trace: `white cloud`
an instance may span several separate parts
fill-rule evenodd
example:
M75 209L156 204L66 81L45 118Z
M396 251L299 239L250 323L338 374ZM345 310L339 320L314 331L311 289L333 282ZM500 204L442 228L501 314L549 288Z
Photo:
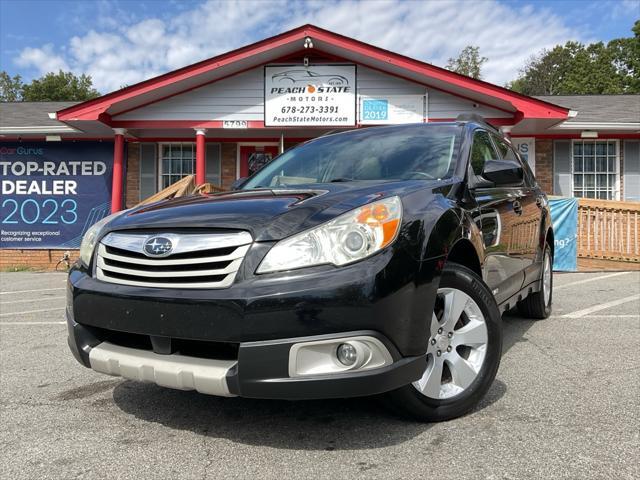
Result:
M485 80L501 84L513 79L528 58L541 50L581 36L565 26L560 18L546 10L537 9L530 5L519 8L493 1L444 0L417 3L397 1L384 1L368 3L348 2L314 3L306 17L310 23L354 37L372 44L441 66L445 65L449 57L454 57L467 45L479 45L481 54L489 58L483 69ZM294 25L297 19L293 19L289 25Z
M169 19L158 14L142 20L115 23L96 18L95 29L83 35L70 38L68 44L55 49L50 43L38 48L29 47L22 50L16 60L17 65L36 68L41 73L63 69L91 75L97 88L104 93L189 64L306 23L311 23L378 46L442 66L467 45L478 45L483 56L490 58L484 68L485 80L501 84L513 79L528 58L539 51L570 39L581 39L580 34L568 28L558 16L533 4L519 7L494 1L445 0L417 2L390 0L360 2L355 0L290 2L284 0L262 1L231 1L209 0Z
M636 0L619 0L612 2L608 2L607 7L611 8L610 9L610 15L611 19L616 20L629 17L636 18L640 15L640 1Z
M40 70L44 73L49 72L57 72L60 70L69 70L69 66L63 57L54 53L54 48L52 44L46 44L39 48L32 48L28 47L22 50L15 60L18 65L21 66L39 65Z
M148 46L157 44L163 41L165 30L164 22L158 19L146 19L131 27L126 33L126 36L131 43L135 45Z

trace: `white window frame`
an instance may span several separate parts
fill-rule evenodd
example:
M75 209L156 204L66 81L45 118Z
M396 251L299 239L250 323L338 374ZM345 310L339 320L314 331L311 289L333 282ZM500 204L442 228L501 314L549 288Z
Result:
M169 145L192 145L194 149L194 170L193 174L195 174L195 160L196 162L195 153L195 142L188 142L180 141L174 142L169 141L158 143L158 149L157 153L158 157L157 159L158 169L157 168L158 176L157 180L158 192L168 187L163 187L162 181L164 173L163 168L163 157L162 153L163 151L163 147Z
M571 173L571 196L575 198L575 191L574 174L580 174L584 175L584 172L574 172L574 146L577 142L583 144L588 143L593 143L594 145L599 142L613 142L615 145L615 149L616 153L614 162L615 166L615 172L606 171L608 175L614 173L615 175L615 186L613 200L620 200L620 188L621 184L620 173L621 156L620 147L620 139L574 139L571 143L570 157ZM594 167L597 163L596 156L594 149ZM594 180L594 185L597 185L597 176ZM588 197L579 197L583 199ZM597 188L594 188L597 193ZM596 176L598 173L594 173ZM598 200L596 197L594 200Z

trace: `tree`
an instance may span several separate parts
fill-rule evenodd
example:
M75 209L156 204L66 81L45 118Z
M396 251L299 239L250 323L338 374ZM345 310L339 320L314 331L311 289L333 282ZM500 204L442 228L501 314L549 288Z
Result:
M445 68L452 71L477 79L482 78L481 71L483 64L488 61L488 57L481 57L479 51L479 47L469 45L463 49L457 58L449 58L448 62Z
M613 62L622 78L623 90L627 93L640 93L640 20L637 20L632 29L635 37L616 39L610 41L608 45Z
M25 84L22 89L22 101L82 101L91 99L100 96L99 92L93 88L91 77L84 74L77 76L70 72L63 72L61 69L57 74L51 72L38 79L34 79L30 84Z
M12 77L5 71L0 71L0 101L11 102L20 101L22 98L22 91L23 83L20 75L16 75Z
M587 45L577 42L568 42L564 45L559 45L550 50L544 50L538 55L531 58L520 72L519 77L506 86L512 90L529 95L609 94L640 93L640 19L633 27L634 37L615 39L606 44L599 42Z
M550 50L544 50L538 55L531 58L521 72L520 77L507 86L513 90L530 95L550 95L559 94L563 90L562 83L566 76L573 58L583 46L577 42L568 42L563 46L557 46Z

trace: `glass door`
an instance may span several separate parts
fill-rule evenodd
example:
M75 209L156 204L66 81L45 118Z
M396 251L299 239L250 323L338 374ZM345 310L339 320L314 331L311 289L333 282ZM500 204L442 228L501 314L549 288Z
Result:
M242 178L250 176L272 160L278 153L278 146L240 146L240 168L239 177Z

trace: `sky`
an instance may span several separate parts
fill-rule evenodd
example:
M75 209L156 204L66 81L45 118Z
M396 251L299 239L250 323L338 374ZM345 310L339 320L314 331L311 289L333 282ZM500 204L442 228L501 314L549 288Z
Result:
M527 60L544 49L572 40L586 43L630 36L633 23L640 18L640 0L375 0L367 1L345 0L303 1L265 0L0 0L0 69L12 75L19 74L27 81L51 71L65 70L91 75L96 89L105 93L291 29L309 23L439 66L445 66L448 58L456 56L467 45L479 46L481 54L490 60L483 66L483 79L501 85L514 79Z

